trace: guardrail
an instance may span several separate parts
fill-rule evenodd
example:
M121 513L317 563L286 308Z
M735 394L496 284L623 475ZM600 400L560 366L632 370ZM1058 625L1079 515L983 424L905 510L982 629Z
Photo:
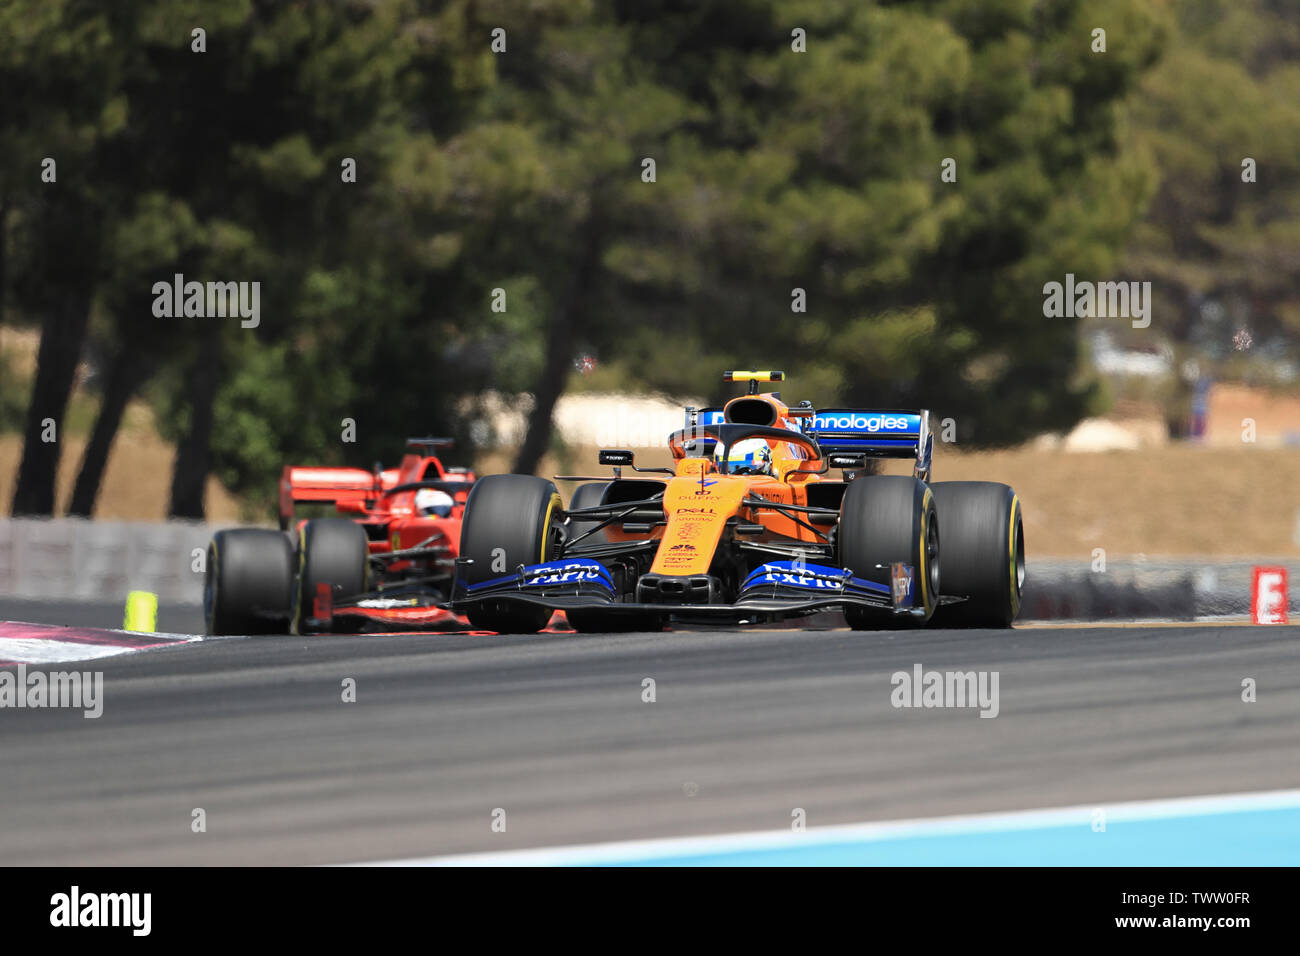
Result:
M1178 558L1125 559L1108 561L1105 570L1096 570L1086 561L1045 560L1028 564L1021 620L1094 620L1148 618L1190 620L1201 617L1250 615L1252 569L1257 566L1286 567L1290 581L1300 581L1300 560L1280 558L1248 560L1207 557L1202 559ZM1295 614L1299 608L1292 590L1289 612Z
M0 519L0 596L85 601L122 601L130 590L153 591L164 603L201 604L206 549L215 527L201 523L181 522L156 523L104 522L68 518L62 519Z
M84 601L123 601L130 590L155 592L162 603L196 605L202 601L203 561L214 526L187 522L150 523L102 522L79 519L0 519L0 597ZM1228 560L1211 557L1109 560L1104 571L1095 571L1089 562L1053 559L1029 562L1021 620L1094 620L1148 618L1192 619L1197 617L1250 614L1251 567L1262 565L1287 567L1292 581L1300 581L1300 561L1292 559ZM1290 611L1300 610L1293 598Z

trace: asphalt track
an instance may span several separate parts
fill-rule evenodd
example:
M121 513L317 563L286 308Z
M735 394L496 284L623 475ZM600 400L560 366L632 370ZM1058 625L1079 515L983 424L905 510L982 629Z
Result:
M399 859L568 844L789 828L793 808L804 808L809 826L1300 787L1300 628L1181 626L1031 627L1007 631L693 631L650 635L505 637L454 635L225 639L149 651L88 663L105 674L104 715L96 721L62 710L0 710L0 864L300 864ZM983 720L974 709L895 709L890 677L919 663L927 670L989 670L1000 674L1000 714ZM1257 703L1241 701L1242 679L1258 681ZM356 680L357 702L341 701L343 679ZM206 833L191 832L193 809L206 811ZM642 702L644 679L654 679L657 701ZM497 808L505 811L505 833L491 828Z

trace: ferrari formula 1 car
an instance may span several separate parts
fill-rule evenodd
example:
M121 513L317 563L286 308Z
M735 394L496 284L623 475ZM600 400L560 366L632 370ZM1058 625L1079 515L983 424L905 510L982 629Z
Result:
M613 474L578 486L567 511L552 481L525 475L491 475L477 482L466 505L451 605L476 627L503 632L535 632L559 609L577 631L655 630L675 620L761 622L839 608L854 629L927 624L1007 627L1019 613L1025 566L1022 521L1017 495L1006 485L982 482L929 482L933 442L927 411L817 410L808 402L789 408L777 392L758 394L758 382L782 381L782 372L728 372L726 381L749 381L749 392L719 408L687 409L685 427L669 436L673 468L637 468L631 451L601 450L600 463L613 466ZM867 458L913 458L912 475L866 474Z
M432 451L451 445L450 439L408 439L407 451L398 468L368 472L362 469L285 466L281 480L279 502L281 532L267 529L236 529L217 532L208 549L203 600L208 634L303 633L333 629L336 619L346 620L351 631L373 620L392 625L434 625L446 623L455 616L444 608L459 547L462 515L476 476L469 470L445 467ZM332 505L339 517L297 518L298 505Z

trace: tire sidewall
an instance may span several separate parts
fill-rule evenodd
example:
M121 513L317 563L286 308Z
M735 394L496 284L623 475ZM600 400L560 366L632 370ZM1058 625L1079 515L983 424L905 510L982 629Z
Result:
M329 583L334 598L353 598L369 590L369 548L364 529L347 518L323 518L306 521L299 530L297 582L294 591L294 604L291 627L293 633L300 634L307 628L310 615L304 612L313 605L318 583Z
M991 482L941 482L934 485L941 524L945 530L947 574L944 591L967 600L944 606L934 623L945 626L1009 627L1020 614L1023 598L1024 562L1023 517L1018 496L1008 485Z
M841 505L841 519L837 534L840 563L860 578L887 585L891 584L889 564L900 561L912 566L914 574L914 595L927 621L936 610L939 593L940 554L937 550L939 527L933 494L925 482L906 476L869 476L861 476L849 484ZM929 556L927 544L933 534L937 553ZM881 627L889 623L882 619Z
M206 559L203 601L206 633L213 635L284 633L292 601L293 569L293 553L287 538L282 533L260 529L231 529L217 532L209 543Z
M553 482L530 475L491 475L480 479L475 485L467 502L461 532L460 555L473 561L468 567L457 566L458 583L473 584L508 577L520 566L543 563L557 557L552 549L553 529L557 528L563 509L560 496ZM471 607L466 613L474 627L503 633L534 632L544 627L551 614L550 609L513 602L488 600Z

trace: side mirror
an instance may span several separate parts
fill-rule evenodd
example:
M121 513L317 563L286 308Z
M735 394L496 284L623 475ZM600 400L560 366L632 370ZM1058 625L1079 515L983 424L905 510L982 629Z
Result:
M866 464L866 458L865 454L845 453L835 453L828 456L828 466L832 468L850 470L858 470L864 468Z
M619 466L633 466L634 462L634 456L633 452L626 450L621 450L601 449L598 454L598 461L600 465Z
M351 499L345 499L336 502L336 511L342 514L350 514L365 515L367 512L367 506L365 500Z

